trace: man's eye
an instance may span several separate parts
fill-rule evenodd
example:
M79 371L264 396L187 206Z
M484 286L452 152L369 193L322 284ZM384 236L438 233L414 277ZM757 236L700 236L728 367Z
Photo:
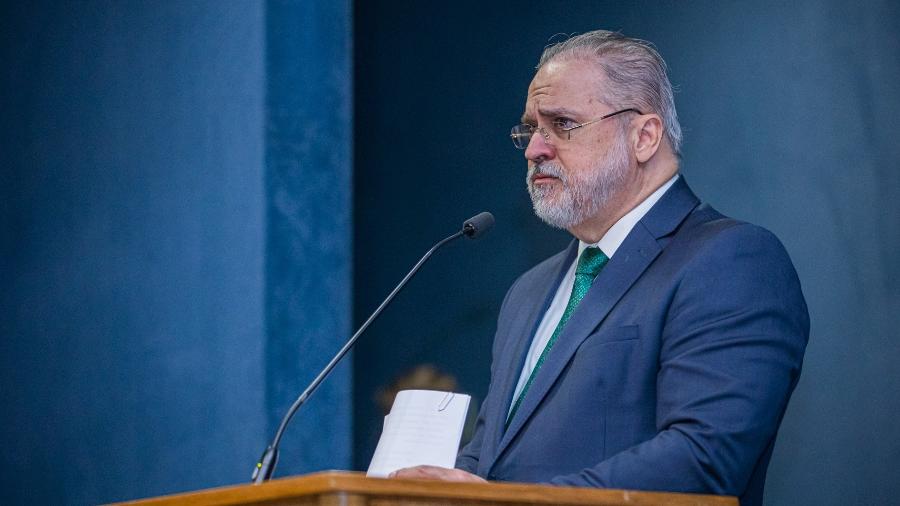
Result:
M576 122L568 118L558 118L553 121L554 127L561 130L566 130L574 128L577 124Z

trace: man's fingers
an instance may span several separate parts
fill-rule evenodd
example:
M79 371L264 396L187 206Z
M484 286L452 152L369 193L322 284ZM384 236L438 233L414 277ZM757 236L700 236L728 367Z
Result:
M443 479L443 477L448 475L447 471L452 471L449 469L433 466L421 465L412 467L400 469L390 474L390 477L399 478L418 478Z
M464 471L456 469L452 469L435 466L422 465L408 468L400 469L389 474L389 478L418 479L430 479L447 481L468 482L486 482L482 478Z

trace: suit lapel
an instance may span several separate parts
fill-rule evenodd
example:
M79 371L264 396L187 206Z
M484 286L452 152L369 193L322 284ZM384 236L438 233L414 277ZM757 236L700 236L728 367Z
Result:
M655 239L642 227L636 226L627 239L631 251L624 251L625 243L598 276L561 333L559 338L537 375L511 424L501 439L497 453L498 457L510 442L515 437L546 395L580 345L606 317L614 305L650 264L660 251Z
M493 417L497 420L503 418L499 423L500 442L487 469L499 458L540 404L581 344L602 322L620 299L662 251L658 239L671 233L699 202L687 186L682 177L673 186L630 232L626 239L597 278L566 325L559 338L537 375L509 428L503 434L502 427L506 415ZM502 364L517 378L521 371L521 355L517 355L519 362ZM510 391L504 391L505 398L509 401ZM544 316L542 311L537 318Z
M497 401L491 404L497 407L490 416L486 417L485 436L482 449L482 456L497 455L492 450L497 447L503 435L506 417L523 365L526 354L531 344L532 339L558 288L560 282L577 255L578 241L572 241L567 249L560 256L560 260L555 267L550 269L551 274L542 285L546 287L541 294L527 298L534 303L510 309L516 313L507 335L502 337L507 344L507 349L500 354L502 359L495 367L496 380L495 391L491 393L496 396Z

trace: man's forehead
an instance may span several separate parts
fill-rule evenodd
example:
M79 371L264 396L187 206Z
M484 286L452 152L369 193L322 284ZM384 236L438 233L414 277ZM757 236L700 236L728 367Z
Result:
M598 63L579 58L574 59L553 60L543 65L536 73L529 86L529 93L547 87L566 89L571 88L587 91L585 84L592 84L591 88L601 85L605 82L605 75L602 68Z
M599 66L586 60L577 59L573 60L550 61L539 69L529 86L524 117L532 117L537 114L548 115L559 112L575 111L599 102L599 91L604 82L604 75Z

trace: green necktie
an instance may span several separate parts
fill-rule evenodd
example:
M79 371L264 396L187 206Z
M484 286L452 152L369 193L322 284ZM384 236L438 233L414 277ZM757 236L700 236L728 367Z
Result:
M505 425L505 430L509 426L538 372L558 338L564 327L580 302L586 294L595 278L610 259L598 248L589 246L582 253L577 264L574 284L568 303L558 324L537 361L526 383L511 409Z

